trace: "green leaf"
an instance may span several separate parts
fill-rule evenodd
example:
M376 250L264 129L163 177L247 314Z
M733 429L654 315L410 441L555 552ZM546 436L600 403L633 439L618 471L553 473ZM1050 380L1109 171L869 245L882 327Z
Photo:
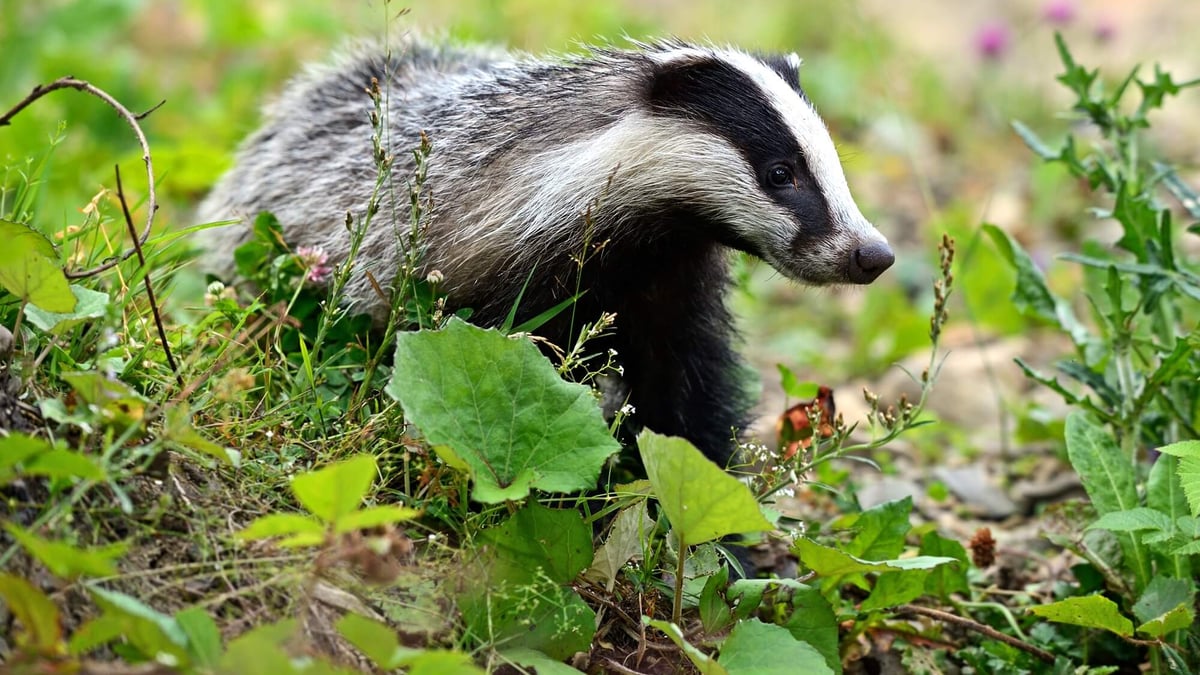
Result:
M106 472L90 457L45 440L14 432L9 436L0 438L0 484L7 482L15 475L42 476L54 479L70 479L75 478L97 481L106 480Z
M761 675L792 675L799 673L818 675L828 674L833 675L834 671L828 666L824 656L811 645L796 640L787 629L755 619L750 619L738 623L722 645L719 662L730 675L748 674Z
M1069 303L1053 295L1047 285L1043 274L1017 241L1001 228L991 224L983 224L983 231L990 236L999 251L1017 274L1017 284L1012 296L1013 304L1022 315L1041 319L1066 331L1077 345L1086 343L1089 338L1089 331L1076 317Z
M907 603L924 594L924 590L931 570L925 569L918 569L880 574L871 593L860 605L860 611L867 612L890 607ZM943 569L951 566L945 565Z
M382 623L354 613L347 613L334 624L338 632L343 636L356 648L369 658L378 669L388 671L398 668L403 658L418 650L401 646L396 632Z
M116 636L126 641L145 659L159 658L165 654L185 663L187 659L187 635L173 617L164 614L153 609L139 600L128 595L89 585L88 590L104 613L94 625L94 632L73 635L70 645L73 652L77 653L88 643L98 646L95 639L111 640L115 629Z
M571 588L543 578L528 583L515 585L507 581L493 579L485 573L470 581L477 586L458 598L466 636L478 643L508 648L523 647L540 651L557 660L566 660L577 652L589 650L595 631L596 614Z
M1160 575L1156 575L1147 586L1145 591L1132 608L1134 615L1143 624L1138 627L1138 632L1157 638L1162 637L1169 633L1186 628L1192 625L1194 618L1195 590L1191 579L1173 578Z
M63 637L60 624L60 616L56 607L44 593L20 577L6 573L0 573L0 595L12 616L19 620L21 630L13 635L17 644L30 650L51 654L56 651Z
M801 382L792 370L781 364L776 365L781 377L781 385L785 394L790 398L805 400L814 398L818 395L820 386L814 382Z
M57 254L51 242L42 234L25 225L0 219L0 239L6 243L0 249L0 286L19 299L52 312L70 312L76 307L76 299L62 270L55 260Z
M64 312L47 310L33 303L25 309L30 322L45 332L60 333L90 319L102 317L107 313L110 302L108 294L73 284L68 287L74 299L73 308Z
M534 488L550 492L570 492L594 487L604 461L620 447L611 436L589 388L564 381L530 341L509 339L497 331L478 328L453 318L443 330L407 332L397 336L395 367L386 392L400 401L409 419L418 426L432 445L447 445L470 467L474 500L490 503L522 499Z
M653 620L643 615L642 620L646 625L661 631L677 645L701 675L728 675L728 671L714 659L687 641L681 629L675 624L665 620Z
M836 577L848 574L876 572L891 572L901 570L918 570L929 569L956 562L955 557L921 556L881 561L871 561L859 559L833 547L824 546L806 538L802 538L797 540L792 550L807 567L823 577Z
M608 591L612 591L619 571L628 561L641 558L648 545L649 537L655 527L654 520L649 516L646 501L641 500L617 513L605 543L596 550L592 564L585 573L585 578L603 583Z
M732 615L729 603L725 597L724 592L728 584L728 567L722 566L717 572L709 575L706 580L700 594L697 607L704 631L709 634L713 634L721 630L730 622Z
M1060 153L1050 149L1040 137L1032 130L1024 124L1018 121L1013 121L1011 124L1014 130L1026 145L1037 155L1044 160L1053 160L1059 157Z
M406 675L485 675L485 671L475 665L469 655L460 652L445 650L417 650L414 654L402 660L401 665L406 666Z
M686 547L714 540L730 534L771 530L771 524L766 520L748 487L718 467L685 439L660 435L647 430L638 435L638 444L642 459L655 494L671 525Z
M791 615L783 625L795 639L810 645L823 655L826 665L835 673L840 675L842 668L840 657L838 626L837 617L830 602L816 588L805 586L793 591L791 604L794 609Z
M299 475L292 480L291 487L293 492L304 507L322 521L331 524L359 508L376 477L377 471L375 458L367 454L359 454L347 460L335 463L318 470Z
M175 621L187 637L188 651L192 658L192 664L202 668L213 669L219 664L222 651L222 642L220 632L215 622L203 608L197 607L192 607L175 614Z
M1123 637L1130 637L1133 633L1133 624L1129 619L1121 614L1117 605L1106 597L1099 595L1091 595L1082 597L1073 597L1049 604L1029 608L1029 612L1055 622L1081 626L1090 628L1107 630Z
M478 536L478 543L488 549L493 577L518 583L532 582L544 574L549 580L562 584L569 583L591 564L593 556L591 528L585 523L580 513L573 509L550 509L532 500L501 525L481 531Z
M1170 516L1154 509L1143 507L1139 507L1126 511L1120 511L1105 514L1085 529L1103 529L1115 532L1128 532L1150 530L1169 532L1174 530L1174 524Z
M274 513L257 518L237 534L238 538L246 540L251 540L282 536L292 537L294 541L298 536L300 541L308 541L310 545L318 545L325 541L326 525L307 515ZM292 545L302 545L297 542Z
M526 648L503 649L498 654L504 659L533 671L538 675L582 675L580 671L559 661L554 660L540 652Z
M939 566L930 571L926 579L924 591L946 600L953 592L965 593L969 591L967 572L970 566L965 548L957 541L940 536L936 531L931 531L923 536L919 550L919 555L955 558L957 565L947 565Z
M1068 415L1065 432L1068 458L1080 477L1084 487L1099 515L1131 510L1139 506L1134 479L1134 471L1130 458L1124 456L1110 433L1086 414L1076 411ZM1147 551L1138 538L1128 534L1119 534L1127 565L1134 572L1137 591L1143 589L1150 578L1150 563Z
M903 553L905 538L911 529L912 497L904 498L880 504L861 513L854 522L854 528L857 532L854 538L845 548L846 553L865 559L876 560L894 558Z
M334 530L336 534L412 520L421 514L421 510L393 505L383 505L352 512L341 518L337 521Z
M1185 495L1193 517L1200 518L1200 440L1183 441L1160 447L1158 452L1179 458L1178 473L1179 482Z
M76 547L66 543L43 539L21 528L13 522L3 524L6 530L31 554L46 566L52 574L63 579L72 580L85 576L95 577L110 576L117 573L115 562L128 548L128 543L120 542L97 548L85 549Z

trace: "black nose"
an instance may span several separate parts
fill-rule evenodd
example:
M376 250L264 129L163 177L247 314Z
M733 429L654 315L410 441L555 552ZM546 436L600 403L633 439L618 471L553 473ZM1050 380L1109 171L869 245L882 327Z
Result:
M867 284L873 281L894 263L895 258L892 249L884 242L872 242L861 246L852 252L849 268L849 279L852 283L861 284Z

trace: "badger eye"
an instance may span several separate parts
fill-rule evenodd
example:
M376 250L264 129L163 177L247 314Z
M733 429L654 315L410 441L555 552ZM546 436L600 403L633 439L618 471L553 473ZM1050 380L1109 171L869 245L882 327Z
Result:
M773 187L778 188L782 188L794 186L795 182L792 173L789 168L783 165L776 165L768 170L767 177L768 183Z

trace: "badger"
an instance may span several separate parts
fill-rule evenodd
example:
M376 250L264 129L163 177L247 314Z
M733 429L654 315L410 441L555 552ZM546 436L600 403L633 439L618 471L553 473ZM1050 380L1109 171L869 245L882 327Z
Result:
M472 323L500 326L516 303L518 323L578 295L573 307L536 329L551 344L572 345L581 327L604 313L616 313L615 330L591 346L616 353L634 421L657 432L686 438L719 464L728 465L751 406L735 347L736 330L724 298L730 285L730 248L754 255L788 278L810 285L871 283L895 261L887 241L863 216L850 193L832 137L800 85L797 55L765 56L730 47L674 40L590 48L584 55L537 57L410 36L392 45L355 46L329 64L312 67L287 86L198 211L202 220L252 219L264 210L277 216L289 246L322 247L335 262L349 254L347 214L362 219L379 175L371 144L373 101L365 91L376 79L385 92L384 126L393 157L391 202L386 202L366 232L346 290L351 308L383 321L391 305L371 284L393 279L403 256L413 149L424 135L432 145L424 187L432 197L421 230L424 271L440 271L449 309L470 308ZM219 275L230 276L234 249L251 236L246 225L209 229L207 266Z

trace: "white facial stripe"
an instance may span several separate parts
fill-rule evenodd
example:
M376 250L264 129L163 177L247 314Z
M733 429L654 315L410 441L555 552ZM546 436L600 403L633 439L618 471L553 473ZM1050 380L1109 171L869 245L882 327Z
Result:
M777 73L765 64L745 53L731 50L722 52L721 56L748 75L760 88L791 130L818 185L829 205L837 228L865 240L883 240L882 236L863 217L851 195L836 149L825 125L813 107L793 90Z
M509 248L509 255L520 257L554 252L556 230L578 227L586 209L599 197L599 209L610 212L642 212L650 204L665 201L687 204L731 228L740 237L755 244L767 256L787 248L796 228L790 214L761 193L742 154L724 138L698 131L685 131L672 121L635 112L596 136L529 156L516 167L503 194L487 200L457 220L473 224L459 235L462 243L489 241L488 246ZM520 200L511 199L514 194L524 195Z

